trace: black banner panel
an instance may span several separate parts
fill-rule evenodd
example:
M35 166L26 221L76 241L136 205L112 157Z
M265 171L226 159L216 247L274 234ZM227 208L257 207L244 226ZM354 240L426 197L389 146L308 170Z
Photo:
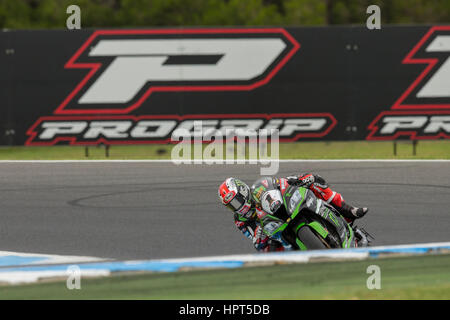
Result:
M388 26L376 31L361 27L280 28L205 28L21 31L4 31L0 33L0 102L0 145L70 145L170 143L173 132L178 129L194 130L196 121L209 128L279 129L280 141L432 139L449 139L450 132L450 26Z

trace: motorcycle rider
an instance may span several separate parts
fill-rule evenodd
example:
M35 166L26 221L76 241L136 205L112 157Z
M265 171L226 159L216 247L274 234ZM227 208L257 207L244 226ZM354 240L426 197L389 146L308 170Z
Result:
M350 224L354 220L362 217L368 212L368 208L359 208L352 206L345 202L341 194L334 191L329 187L325 180L318 174L307 173L299 175L289 176L285 178L274 178L268 177L259 179L250 187L239 179L230 177L225 180L220 186L218 191L222 204L231 209L234 213L234 222L238 229L248 238L252 240L255 247L258 251L280 251L292 249L291 245L285 242L280 235L275 239L265 235L259 222L272 208L262 208L261 203L261 196L263 188L259 188L262 184L266 187L275 188L284 191L290 185L302 186L310 189L318 198L323 200L335 207ZM358 228L354 231L360 238L360 245L367 245L367 238Z

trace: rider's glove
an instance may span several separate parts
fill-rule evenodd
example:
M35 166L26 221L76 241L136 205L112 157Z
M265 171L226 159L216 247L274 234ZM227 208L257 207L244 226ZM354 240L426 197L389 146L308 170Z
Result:
M283 239L281 230L275 233L276 229L278 229L282 223L273 221L268 223L264 226L264 232L271 235L270 237L272 241L276 241L281 244L285 251L286 250L291 250L292 246L287 242Z
M259 226L257 226L255 230L255 234L253 238L253 244L256 250L260 251L264 251L268 245L268 243L269 237L268 237L262 232L262 228Z
M293 185L302 186L308 188L315 182L315 179L314 175L310 174L305 174L303 175L295 176L291 176L287 177L287 180L289 184Z
M281 236L281 232L277 232L277 233L273 235L272 240L276 241L280 243L284 249L285 250L292 250L292 245L285 241Z
M252 239L253 239L253 235L251 231L250 233L250 227L247 222L242 221L237 218L237 215L235 215L235 218L234 222L236 226L247 238Z

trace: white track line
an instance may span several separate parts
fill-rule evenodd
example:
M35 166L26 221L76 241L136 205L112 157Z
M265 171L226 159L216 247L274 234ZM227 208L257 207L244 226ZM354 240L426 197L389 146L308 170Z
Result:
M378 162L383 163L387 162L400 163L404 162L419 163L445 163L450 162L450 159L320 159L316 160L312 159L288 159L272 160L268 159L258 160L246 159L244 163L237 163L237 160L223 160L221 164L241 164L259 165L263 164L266 165L271 162L289 163L306 162L316 163L325 162L340 162L344 163L371 162ZM176 165L173 160L152 160L148 159L136 160L92 160L86 159L88 160L0 160L0 164L3 163L170 163ZM217 163L210 164L205 162L199 163L195 163L193 160L182 164L188 164L217 165ZM250 162L256 162L254 163L248 163Z
M109 259L93 257L89 256L59 255L50 254L32 253L28 253L8 251L0 251L0 266L4 268L9 267L15 264L15 258L19 263L22 259L31 258L35 258L35 262L26 263L30 265L37 264L62 264L75 262L79 263L86 262L97 262L104 261ZM8 263L4 262L7 261Z

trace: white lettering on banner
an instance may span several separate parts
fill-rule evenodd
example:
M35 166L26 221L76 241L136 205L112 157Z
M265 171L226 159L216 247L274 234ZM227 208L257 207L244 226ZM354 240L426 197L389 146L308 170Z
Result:
M178 123L174 120L153 120L149 121L146 121L142 121L138 122L135 128L131 131L130 136L134 138L146 138L163 137L168 135ZM156 126L156 130L151 131L149 128L151 128Z
M280 39L276 38L241 38L237 39L135 39L101 40L89 51L89 56L112 56L116 57L106 69L78 101L81 104L114 103L126 103L133 99L136 95L148 82L175 81L218 81L229 80L240 81L251 80L263 74L282 52L286 48L286 44ZM222 55L216 64L164 64L170 56L179 56L182 55Z
M391 134L401 129L418 129L422 127L427 121L427 116L412 116L394 117L389 116L384 118L382 122L386 123L380 131L381 134Z
M172 136L182 136L186 135L186 132L191 132L196 136L208 135L207 136L213 135L216 130L217 130L216 127L219 122L219 120L204 120L202 121L202 125L201 127L203 131L201 132L195 131L195 128L194 123L199 120L184 120L186 121L182 121L172 134Z
M427 133L436 133L442 130L448 133L450 133L450 116L431 116L429 125L425 128L424 132Z
M53 139L58 135L75 135L81 133L87 126L89 124L85 121L60 121L56 122L46 122L42 123L42 127L45 130L40 134L39 139L45 140L49 140Z
M387 116L382 119L382 121L384 124L379 132L386 135L393 134L399 131L406 131L419 132L423 131L423 133L428 134L435 134L441 132L450 133L450 116L446 115L431 116L425 115L421 116Z
M296 118L278 119L254 119L222 119L190 120L160 119L156 120L146 119L138 120L134 119L100 120L78 120L68 121L44 120L36 130L40 132L37 136L39 141L50 141L60 137L75 139L79 141L87 140L91 141L101 138L109 139L111 141L129 139L133 140L142 139L164 139L188 136L197 140L222 142L222 140L228 140L234 137L244 148L246 139L259 139L261 143L269 145L267 133L276 130L278 136L288 138L300 133L319 133L325 130L329 121L327 118L312 118L300 119ZM448 128L449 124L448 119L437 118L432 120L431 128ZM210 152L215 153L221 151L212 145ZM257 157L256 150L252 149L248 151ZM197 121L202 124L196 126Z
M259 119L232 119L230 120L225 120L221 121L221 127L218 129L222 132L226 131L224 130L227 129L231 129L228 131L239 135L240 134L246 135L246 132L251 131L258 130L263 125L264 121L265 120Z
M420 98L433 98L450 97L450 56L440 67L433 75L417 94L416 96ZM436 37L425 50L427 52L450 52L450 36L446 35L441 35Z
M300 131L318 131L322 129L325 125L327 121L321 117L317 119L286 119L284 124L285 124L283 128L280 132L280 136L287 136L291 135L295 132Z
M94 139L100 137L98 136L103 136L110 139L127 138L128 136L127 130L132 126L132 121L91 121L89 130L84 134L84 138L89 139Z

